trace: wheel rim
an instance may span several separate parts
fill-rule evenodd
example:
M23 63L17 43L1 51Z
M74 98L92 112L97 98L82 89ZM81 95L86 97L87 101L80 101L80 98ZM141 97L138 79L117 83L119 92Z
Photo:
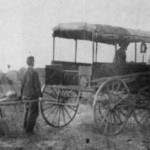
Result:
M104 135L114 135L118 134L122 130L130 116L132 112L131 98L129 90L125 83L121 80L117 79L109 79L102 84L98 90L95 96L94 103L94 118L95 124L100 133Z
M62 89L58 87L56 87L46 86L44 90L43 91L43 99L48 101L42 101L40 106L41 110L41 113L43 117L47 124L48 124L53 127L63 127L69 124L74 118L77 112L79 105L79 95L78 91L67 89Z
M134 116L135 120L140 127L145 130L148 130L150 123L150 102L149 104L150 96L150 86L149 86L142 88L138 93L137 97L136 102L134 113Z

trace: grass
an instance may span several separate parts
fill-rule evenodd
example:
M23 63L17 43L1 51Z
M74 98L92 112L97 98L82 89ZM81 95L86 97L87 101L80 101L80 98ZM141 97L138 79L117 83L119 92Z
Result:
M11 138L9 137L16 138L21 137L25 135L24 132L23 128L24 114L24 105L22 104L17 104L19 105L6 106L2 106L0 107L3 113L3 117L0 117L0 137L7 137ZM43 119L42 117L41 119L40 113L36 123L35 128L34 128L36 133L40 133L43 128L45 124L44 120Z
M2 106L1 108L4 116L0 118L0 136L15 137L17 137L21 135L23 131L22 125L23 123L23 105L17 105L15 106Z

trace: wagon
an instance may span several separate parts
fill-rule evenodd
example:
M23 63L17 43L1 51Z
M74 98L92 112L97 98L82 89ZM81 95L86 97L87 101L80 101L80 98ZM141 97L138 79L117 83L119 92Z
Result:
M150 67L144 60L145 54L147 51L147 45L150 41L150 32L146 32L139 30L127 29L120 27L114 27L105 25L82 23L65 23L57 25L53 30L53 52L51 65L47 65L45 68L45 84L42 88L43 96L43 100L40 101L41 114L48 125L57 128L65 127L73 120L76 115L82 99L87 92L90 96L93 106L93 112L94 122L99 132L104 135L115 135L121 132L127 123L132 114L133 115L138 125L142 127L148 121L150 114L150 104L149 100L150 96ZM129 51L134 48L134 60L123 64L110 62L103 62L99 60L99 56L102 55L102 45L109 45L111 51L115 54L118 48L119 42L128 42L133 47L127 50ZM56 38L66 39L74 44L75 50L69 50L74 52L74 60L70 61L57 60L56 53L57 53L56 44ZM87 63L78 61L78 45L84 41L91 43L92 53L92 57L91 62ZM142 57L142 62L138 61L139 55ZM107 51L107 58L110 52ZM88 49L86 53L90 53Z
M144 60L145 53L147 52L147 45L150 41L150 32L146 32L139 30L127 29L120 27L114 27L105 25L82 23L61 23L53 29L53 52L51 65L47 65L45 69L46 71L45 84L42 90L44 98L48 100L45 102L41 102L41 112L46 122L50 125L57 128L66 126L72 121L77 113L84 92L91 93L91 95L93 106L94 121L97 128L102 135L115 135L121 132L125 126L129 118L133 115L138 125L143 126L143 123L149 119L150 112L149 111L150 104L149 100L150 96L150 67ZM132 46L132 50L134 47L134 60L123 64L110 62L102 62L98 61L98 57L101 53L101 44L107 44L112 46L115 55L119 42L129 42ZM74 52L75 56L73 61L56 60L56 43L55 45L56 38L68 39L70 42L74 43L75 47ZM92 58L90 63L78 62L78 50L78 45L83 41L91 42L92 52ZM138 62L138 55L141 55L142 61Z

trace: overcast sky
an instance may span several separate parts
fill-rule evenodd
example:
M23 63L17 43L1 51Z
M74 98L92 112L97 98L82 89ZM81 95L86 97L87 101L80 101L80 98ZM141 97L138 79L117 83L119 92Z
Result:
M149 30L150 32L150 0L52 0L0 0L0 69L6 68L9 63L12 67L12 69L18 69L23 66L25 66L25 60L28 55L34 55L36 60L36 67L43 67L47 64L50 64L52 57L52 28L60 23L71 22L85 22L102 24L106 24L115 26L119 26L136 29ZM74 55L74 45L73 41L64 40L64 42L58 39L56 44L57 44L56 48L57 59L74 60L73 55ZM91 43L82 41L79 46L79 50L78 54L79 56L78 60L91 61ZM128 60L132 59L133 51L130 51ZM108 60L108 56L104 56L100 59ZM107 55L107 50L102 52ZM113 55L115 53L113 51L109 54ZM67 53L64 54L65 49ZM110 50L110 47L106 48ZM139 60L141 57L139 54ZM81 57L83 55L84 59Z

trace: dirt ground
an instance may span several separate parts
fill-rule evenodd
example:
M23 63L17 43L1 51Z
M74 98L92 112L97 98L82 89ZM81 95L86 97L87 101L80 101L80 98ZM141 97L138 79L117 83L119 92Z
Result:
M148 150L148 146L146 146L144 137L142 131L140 131L138 126L133 123L132 124L128 124L126 129L120 134L116 136L110 137L105 137L100 134L97 130L94 124L93 117L93 113L92 106L88 104L81 104L79 108L78 112L75 118L67 127L59 129L53 128L47 125L40 116L39 116L36 127L35 132L36 130L36 134L29 136L25 135L22 131L17 135L11 135L11 136L8 134L4 136L1 136L0 141L0 150ZM12 122L18 122L19 120L18 121L16 117L12 120ZM16 127L16 123L13 124L9 126L14 126L14 128L18 128L20 127ZM20 112L20 117L23 118L23 111Z

